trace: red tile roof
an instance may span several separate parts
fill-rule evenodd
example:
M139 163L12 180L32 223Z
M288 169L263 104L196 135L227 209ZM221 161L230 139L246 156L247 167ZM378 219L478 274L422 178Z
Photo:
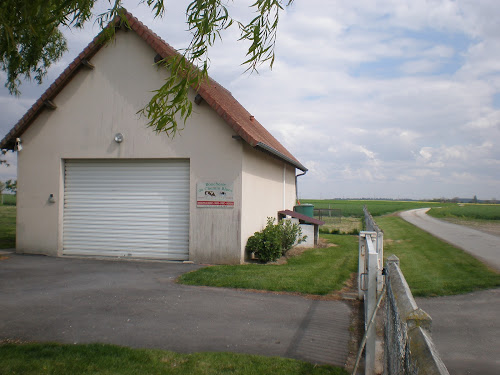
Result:
M203 82L197 90L200 95L233 129L240 137L250 145L284 161L303 171L308 170L260 124L230 93L213 79ZM15 139L21 135L31 124L44 108L44 101L52 100L84 65L85 60L90 60L100 49L103 45L99 34L91 42L60 75L33 105L4 138L0 143L0 149L14 149ZM126 10L125 14L128 20L130 28L134 31L158 53L163 58L175 56L178 52Z

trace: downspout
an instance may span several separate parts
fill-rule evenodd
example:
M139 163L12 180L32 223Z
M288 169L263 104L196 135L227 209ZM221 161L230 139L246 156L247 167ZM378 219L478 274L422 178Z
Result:
M287 209L286 206L286 163L284 163L283 166L284 166L283 171L283 208L281 209L285 210Z
M306 174L307 172L307 170L302 173L295 176L295 180L296 194L296 203L299 202L298 195L298 187L297 178Z

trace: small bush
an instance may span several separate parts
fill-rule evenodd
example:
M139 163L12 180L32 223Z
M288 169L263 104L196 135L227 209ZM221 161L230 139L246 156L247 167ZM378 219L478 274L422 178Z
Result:
M290 222L292 220L283 220L276 226L279 226L281 231L282 247L282 255L286 255L287 252L293 247L295 243L299 244L306 240L307 236L302 236L302 230L298 224Z
M246 247L247 254L253 252L261 261L265 262L274 261L291 249L296 242L300 243L305 240L308 236L302 236L301 227L297 224L293 224L288 219L275 224L275 219L269 217L267 220L267 225L262 231L256 232L248 239Z
M274 261L280 257L282 252L282 241L280 228L276 225L274 225L274 219L268 217L266 226L261 232L256 232L248 239L246 247L247 252L254 252L259 259L264 262Z

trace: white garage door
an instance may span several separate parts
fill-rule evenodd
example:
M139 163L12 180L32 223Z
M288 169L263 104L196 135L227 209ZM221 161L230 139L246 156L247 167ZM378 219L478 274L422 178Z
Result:
M63 228L63 255L110 256L177 260L188 260L189 236L189 160L133 161L82 161L76 160L65 162L65 190Z

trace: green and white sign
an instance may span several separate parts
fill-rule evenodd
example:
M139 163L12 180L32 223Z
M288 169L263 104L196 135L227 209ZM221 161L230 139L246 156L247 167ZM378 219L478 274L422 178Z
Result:
M234 206L233 183L217 182L197 182L197 207L206 207L233 208Z

